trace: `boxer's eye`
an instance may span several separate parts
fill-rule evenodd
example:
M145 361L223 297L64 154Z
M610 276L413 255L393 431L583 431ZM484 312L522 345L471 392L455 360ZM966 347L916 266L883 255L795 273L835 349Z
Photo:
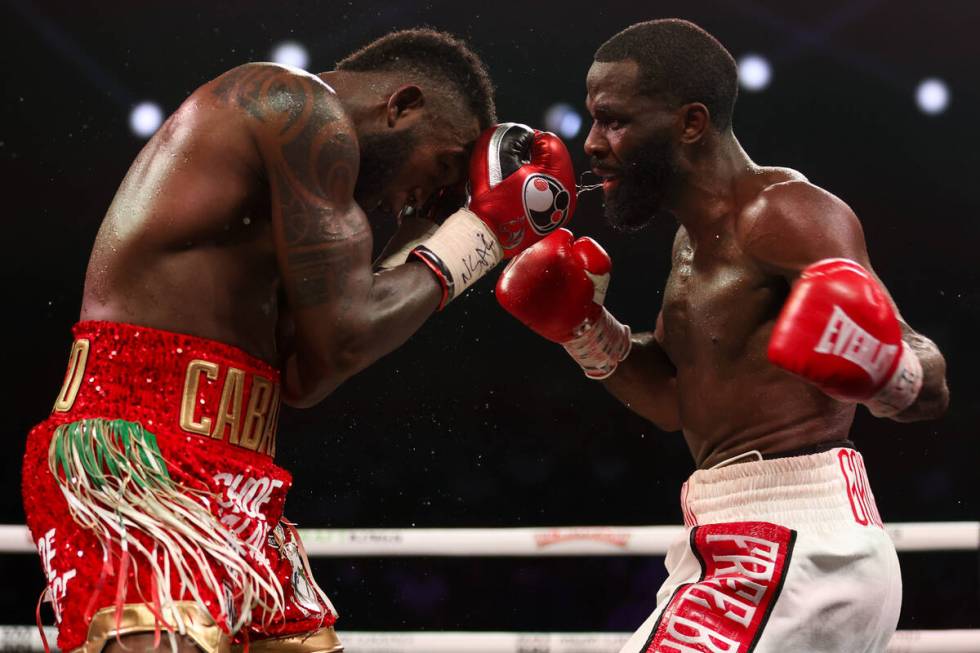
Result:
M605 129L617 130L623 127L626 122L618 118L606 116L601 117L596 117L595 122L601 127Z

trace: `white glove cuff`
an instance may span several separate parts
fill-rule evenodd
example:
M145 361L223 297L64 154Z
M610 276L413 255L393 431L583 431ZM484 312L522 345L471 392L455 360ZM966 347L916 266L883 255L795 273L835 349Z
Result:
M627 357L631 349L631 331L629 326L622 324L604 308L601 314L595 322L585 321L577 330L577 335L571 340L562 344L567 352L581 366L588 377L599 380L609 377L616 369L619 363Z
M458 296L500 262L503 257L503 252L493 232L476 214L465 208L461 208L445 220L432 236L413 250L433 271L443 283L446 293L444 304Z
M902 345L902 352L899 362L887 383L870 399L864 402L872 414L878 417L891 417L901 412L910 406L916 399L921 389L923 381L921 363L915 354L903 340Z
M405 217L399 230L408 230L412 235L409 239L397 246L396 250L390 254L386 252L384 258L378 262L377 267L381 269L391 269L403 264L408 260L412 250L432 236L437 230L439 225L425 218ZM400 234L396 234L393 238L398 238Z

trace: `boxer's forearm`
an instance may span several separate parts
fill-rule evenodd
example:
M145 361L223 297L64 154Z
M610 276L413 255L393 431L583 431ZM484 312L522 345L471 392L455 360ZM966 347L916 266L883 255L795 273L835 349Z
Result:
M628 357L619 364L617 370L602 382L606 388L627 407L665 431L679 431L681 427L676 381L676 369L651 332L632 335L632 348Z
M288 360L285 372L285 400L291 405L298 407L310 406L322 400L344 381L403 344L426 320L436 309L442 296L442 287L424 264L412 262L393 269L374 274L370 290L366 295L351 302L334 322L323 326L330 334L328 348L317 351L299 351Z
M949 402L949 392L946 381L946 361L934 342L903 324L903 341L917 356L922 366L923 383L920 391L914 403L892 419L902 422L911 422L939 418L945 413Z

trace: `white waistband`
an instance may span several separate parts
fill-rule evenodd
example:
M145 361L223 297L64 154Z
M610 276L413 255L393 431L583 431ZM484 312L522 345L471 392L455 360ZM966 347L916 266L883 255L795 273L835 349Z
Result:
M798 530L805 527L850 525L883 527L868 481L863 459L855 449L836 448L815 454L733 464L715 469L695 471L681 489L681 504L686 526L737 521L768 521Z

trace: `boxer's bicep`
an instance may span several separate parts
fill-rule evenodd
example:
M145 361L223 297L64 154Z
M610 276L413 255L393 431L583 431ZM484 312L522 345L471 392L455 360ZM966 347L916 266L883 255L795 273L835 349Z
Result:
M287 165L275 173L279 180L271 184L274 236L278 262L287 300L297 320L303 319L304 315L321 319L349 309L356 299L369 294L372 281L370 261L372 245L372 236L366 217L354 202L336 203L327 196L318 196L296 181Z
M262 171L268 183L273 237L280 277L293 326L294 353L287 362L286 393L291 396L306 395L324 382L324 378L347 366L344 361L373 287L371 264L372 237L367 218L352 197L359 167L359 153L354 129L333 92L317 77L271 64L251 64L234 69L215 81L213 92L245 125L254 140Z
M212 83L213 94L242 120L253 139L269 189L272 224L278 262L289 304L298 320L305 310L324 311L350 300L350 295L368 291L371 283L371 234L367 219L354 200L353 193L359 167L359 152L353 126L332 90L316 76L271 64L246 64L230 71Z
M359 154L353 129L330 90L316 78L274 68L260 71L270 78L260 86L266 92L248 100L248 112L256 117L254 129L269 183L272 218L277 256L288 301L299 326L304 316L321 321L349 310L355 299L368 293L372 282L370 265L371 233L366 217L352 197L359 164Z

